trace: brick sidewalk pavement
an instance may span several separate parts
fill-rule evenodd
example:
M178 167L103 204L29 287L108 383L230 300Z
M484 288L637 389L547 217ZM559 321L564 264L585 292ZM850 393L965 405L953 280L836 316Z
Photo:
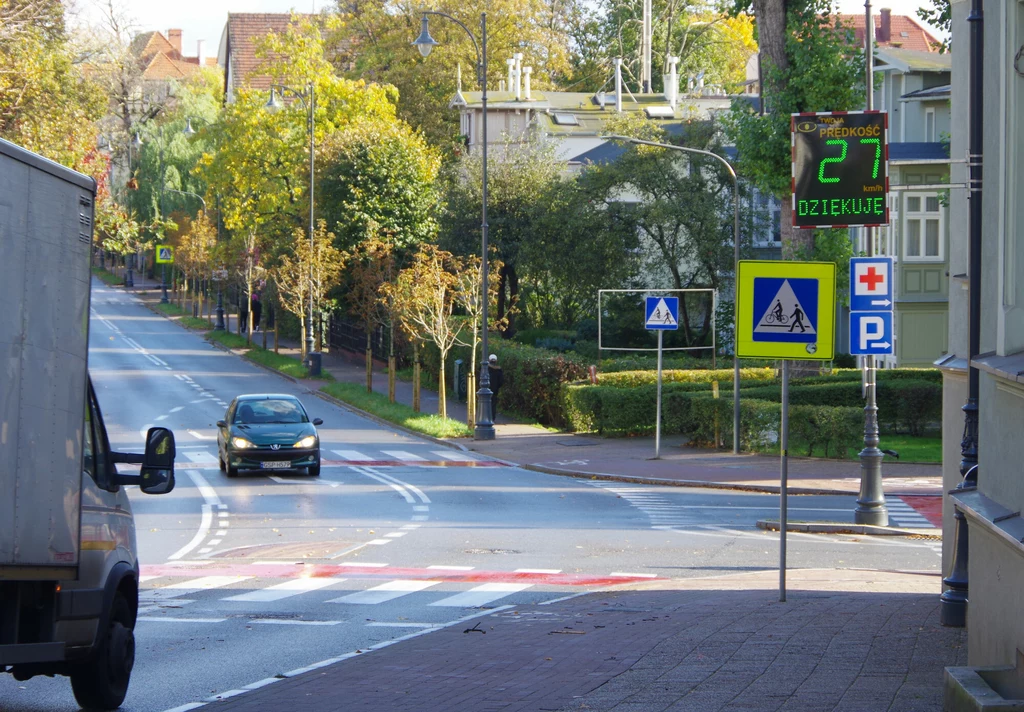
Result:
M203 712L311 712L416 710L489 712L594 710L628 712L744 710L751 712L876 712L920 712L941 710L943 667L966 664L965 630L941 627L938 621L938 575L856 571L789 571L788 601L780 604L775 571L658 583L659 588L592 594L553 603L500 610L429 634L419 635L245 692L232 691L202 707Z

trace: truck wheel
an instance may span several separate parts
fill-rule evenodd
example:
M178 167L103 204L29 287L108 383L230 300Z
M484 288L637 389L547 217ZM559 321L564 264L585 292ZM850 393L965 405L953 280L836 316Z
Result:
M135 645L129 604L122 594L116 593L112 602L106 630L98 632L100 637L94 659L77 667L70 676L75 699L85 709L114 710L122 704L126 695L135 656Z

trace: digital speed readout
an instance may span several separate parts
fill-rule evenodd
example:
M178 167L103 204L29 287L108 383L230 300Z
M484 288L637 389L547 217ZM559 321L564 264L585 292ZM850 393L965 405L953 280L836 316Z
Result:
M793 226L802 228L847 226L878 225L888 224L887 194L888 190L887 159L887 115L883 112L839 112L812 114L794 114L791 119L793 150Z

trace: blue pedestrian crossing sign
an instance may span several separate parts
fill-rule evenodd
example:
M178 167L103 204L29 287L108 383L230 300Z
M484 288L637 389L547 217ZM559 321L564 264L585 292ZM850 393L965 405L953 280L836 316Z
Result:
M740 262L737 289L737 355L743 358L759 358L805 360L831 360L834 354L835 288L835 263L829 263L749 260Z
M893 353L893 316L891 311L880 311L878 312L851 312L850 319L851 354L860 355L888 355Z
M646 296L645 301L645 327L649 330L678 330L679 304L678 297Z
M156 245L156 264L166 264L173 263L173 247L169 245Z

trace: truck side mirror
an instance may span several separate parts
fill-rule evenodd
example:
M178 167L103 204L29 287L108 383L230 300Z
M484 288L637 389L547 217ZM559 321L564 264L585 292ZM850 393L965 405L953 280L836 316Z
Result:
M316 419L313 419L312 423L314 426L318 426L323 424L323 420L319 418L314 418Z
M174 477L175 442L173 434L169 429L160 427L149 428L146 440L146 449L140 475L140 487L143 492L149 494L164 494L173 490L175 482Z

